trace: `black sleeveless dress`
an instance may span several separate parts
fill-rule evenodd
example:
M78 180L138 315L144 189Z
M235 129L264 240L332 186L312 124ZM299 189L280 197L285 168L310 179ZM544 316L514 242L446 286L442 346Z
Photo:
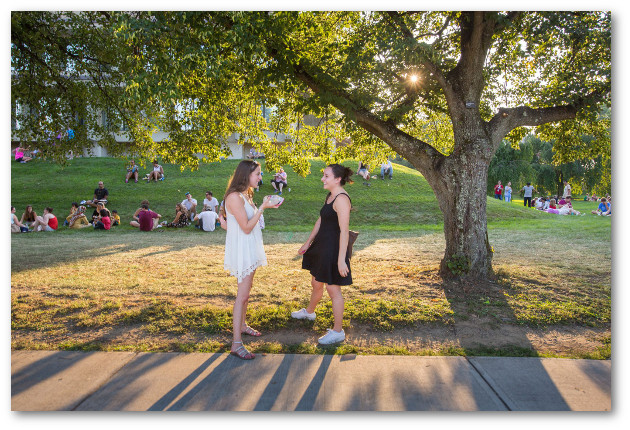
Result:
M345 261L348 267L348 275L345 277L340 276L337 263L339 252L340 229L337 214L333 208L334 201L342 194L350 199L348 195L344 193L340 193L329 204L325 203L320 212L321 221L319 230L311 245L303 255L302 268L310 271L317 281L331 285L352 285L352 278L349 260L347 254ZM326 198L328 201L329 193Z

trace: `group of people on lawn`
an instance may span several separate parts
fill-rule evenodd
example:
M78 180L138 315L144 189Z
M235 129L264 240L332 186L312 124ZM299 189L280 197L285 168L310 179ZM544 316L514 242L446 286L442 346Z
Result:
M529 181L521 190L524 198L523 205L529 207L533 207L538 210L544 211L548 213L563 215L586 215L574 209L571 202L571 187L568 181L564 181L564 187L562 196L544 197L534 198L533 195L537 191ZM494 187L494 195L496 199L503 200L510 203L512 194L511 181L504 188L500 180ZM601 197L601 202L596 210L590 212L596 215L611 216L611 197ZM589 200L588 197L584 200Z
M371 186L370 180L373 178L376 178L376 176L372 177L369 169L369 165L361 161L358 165L357 171L357 175L361 176L364 181L362 185ZM389 158L385 162L380 165L380 179L384 180L386 175L390 180L393 178L393 167Z
M162 180L162 182L165 178L164 170L162 166L158 164L157 160L153 160L153 169L147 173L143 179L148 181L147 183L154 181L156 182ZM139 174L139 166L135 164L135 160L131 159L127 167L127 173L125 178L125 182L128 183L129 180L133 178L137 184L138 180Z
M219 203L211 191L206 191L202 210L197 210L197 200L187 191L183 200L175 205L175 218L170 222L164 221L160 222L162 215L150 210L148 201L144 200L132 217L130 225L144 231L150 231L156 228L173 228L186 227L194 223L196 228L206 231L214 231L218 224L219 210ZM91 200L84 200L79 203L72 202L69 214L62 225L71 228L80 228L91 227L95 229L110 230L112 226L120 225L121 220L116 210L111 211L105 207L108 202L109 193L100 180ZM41 217L33 210L32 205L28 205L20 219L15 215L16 209L12 205L11 231L15 233L38 231L56 231L59 226L57 219L51 207L46 207ZM283 168L279 168L270 182L276 193L281 195L287 186L287 175ZM165 176L162 166L155 160L153 164L153 170L148 173L145 178L148 182L164 180ZM127 166L127 172L125 178L125 183L132 179L138 182L139 167L132 158ZM89 220L87 213L87 207L95 208Z

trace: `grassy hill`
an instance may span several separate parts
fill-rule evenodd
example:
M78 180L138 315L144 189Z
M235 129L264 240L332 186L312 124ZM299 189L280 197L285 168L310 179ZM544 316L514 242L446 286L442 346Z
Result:
M128 222L142 200L148 199L152 208L169 220L174 216L174 205L184 199L185 192L190 192L200 205L209 189L220 202L228 181L239 161L233 160L201 165L198 171L181 171L178 166L165 164L166 180L158 183L144 181L124 183L126 161L112 158L76 158L63 167L49 162L38 160L24 164L11 163L11 204L16 207L19 219L27 204L31 204L40 215L44 207L51 206L58 218L66 218L72 202L91 199L98 182L102 179L110 195L108 209L117 209L123 222L120 229L131 229ZM402 230L424 229L441 231L443 218L432 190L422 176L417 171L395 163L394 180L372 180L372 187L363 186L361 177L355 176L357 182L346 186L355 208L351 216L351 227L359 229ZM265 215L268 230L281 231L310 231L327 194L320 181L324 164L318 159L312 161L311 172L304 179L287 167L289 187L293 191L284 193L286 201L278 211L267 211ZM488 219L490 224L514 223L537 218L542 222L558 218L522 207L518 202L508 204L488 198ZM272 174L265 171L263 162L264 183L255 199L260 204L264 195L274 193L269 182ZM578 210L591 210L596 203L578 203ZM148 168L139 170L141 176L148 172ZM349 166L356 167L353 161Z

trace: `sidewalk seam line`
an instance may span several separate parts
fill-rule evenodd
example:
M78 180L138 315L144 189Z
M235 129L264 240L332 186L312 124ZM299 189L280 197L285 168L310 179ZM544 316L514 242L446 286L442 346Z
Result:
M470 361L468 356L463 356L466 360L471 366L479 376L487 385L497 397L506 408L508 411L512 411L512 410L499 393L495 389L491 383L484 377L483 373L479 371L472 361L471 360Z
M118 369L107 379L101 384L93 390L84 396L74 407L69 410L71 411L76 411L78 407L80 407L84 402L90 398L109 382L124 368L132 361L137 357L139 353L135 352L131 358L126 362Z

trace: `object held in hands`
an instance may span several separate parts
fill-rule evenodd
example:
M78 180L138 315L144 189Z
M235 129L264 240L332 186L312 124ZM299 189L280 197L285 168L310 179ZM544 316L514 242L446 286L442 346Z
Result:
M283 203L284 199L285 198L278 196L280 195L270 195L269 197L269 201L272 205L277 206L281 205Z

